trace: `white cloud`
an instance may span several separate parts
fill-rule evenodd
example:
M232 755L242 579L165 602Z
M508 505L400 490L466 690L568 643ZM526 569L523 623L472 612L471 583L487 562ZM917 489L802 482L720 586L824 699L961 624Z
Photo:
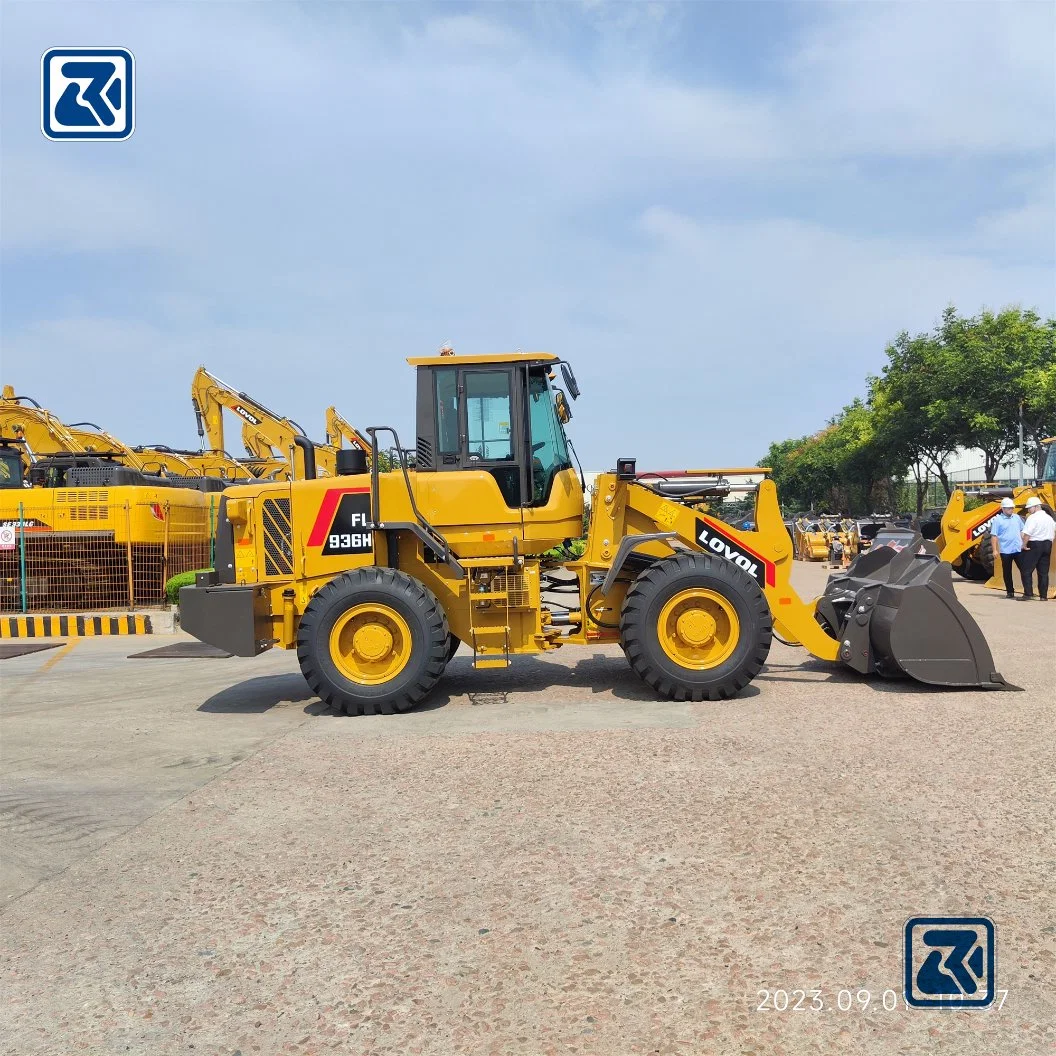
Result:
M353 421L409 421L412 386L402 358L453 340L459 352L546 346L570 355L587 385L574 422L587 463L605 464L615 412L643 458L668 462L673 444L695 457L735 462L761 454L760 421L776 433L808 432L857 392L896 330L928 327L949 300L972 312L982 304L1051 302L1051 194L1052 14L1044 5L853 5L809 10L813 23L786 42L776 78L748 88L664 65L662 48L691 9L635 6L612 4L589 13L604 40L588 64L573 54L565 11L538 10L538 34L503 23L498 6L470 15L344 5L154 5L49 5L20 5L5 12L3 250L13 274L22 256L102 250L120 296L94 311L79 283L60 269L4 312L5 369L32 384L31 394L136 440L193 441L186 387L199 361L312 428L332 398ZM110 39L133 46L138 62L140 112L134 139L108 148L44 142L35 126L36 64L62 23L64 39ZM953 154L1002 172L984 200L965 192L957 231L922 224L913 237L864 235L853 209L827 210L834 187L854 202L860 172L879 180L891 168L907 194L949 178L941 166ZM803 220L805 190L815 219Z
M1056 11L1050 3L860 3L835 7L786 60L784 70L795 90L788 106L791 132L807 150L838 154L858 152L931 156L946 152L1051 151L1056 127L1053 47Z

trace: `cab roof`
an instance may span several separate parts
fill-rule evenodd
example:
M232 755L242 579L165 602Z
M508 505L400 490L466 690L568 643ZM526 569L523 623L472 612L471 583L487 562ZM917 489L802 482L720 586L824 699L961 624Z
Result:
M413 366L447 366L522 363L558 362L559 357L553 354L544 352L515 352L477 355L457 355L418 357L407 358L407 363Z

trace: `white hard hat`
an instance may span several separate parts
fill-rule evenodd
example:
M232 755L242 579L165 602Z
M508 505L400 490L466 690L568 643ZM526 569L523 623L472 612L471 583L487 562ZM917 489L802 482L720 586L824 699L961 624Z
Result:
M1026 500L1025 507L1029 509L1041 505L1041 500L1036 496L1032 496Z
M1014 501L1010 498L1006 497L1007 498L1002 499L1001 506L1002 509L1014 509L1015 505Z

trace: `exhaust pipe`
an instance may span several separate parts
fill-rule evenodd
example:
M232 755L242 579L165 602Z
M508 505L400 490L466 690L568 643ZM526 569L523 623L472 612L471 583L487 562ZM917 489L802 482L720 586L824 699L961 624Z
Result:
M979 627L954 594L951 566L939 558L937 547L916 532L895 530L879 532L872 548L855 559L846 571L832 575L817 605L818 620L840 641L840 660L859 673L893 677L910 677L927 684L950 687L1007 688L1004 678L995 670L992 655Z

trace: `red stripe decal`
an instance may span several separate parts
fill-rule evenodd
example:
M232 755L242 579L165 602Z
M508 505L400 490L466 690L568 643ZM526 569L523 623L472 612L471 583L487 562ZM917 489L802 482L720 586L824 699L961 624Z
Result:
M742 542L740 536L732 531L730 525L720 522L716 522L698 512L697 517L721 535L729 534L730 538L735 541L740 548L763 563L767 585L776 586L776 568L775 564Z
M307 544L309 546L321 546L326 542L327 533L335 514L341 497L346 494L369 493L370 489L365 486L355 488L335 488L327 490L324 496Z

